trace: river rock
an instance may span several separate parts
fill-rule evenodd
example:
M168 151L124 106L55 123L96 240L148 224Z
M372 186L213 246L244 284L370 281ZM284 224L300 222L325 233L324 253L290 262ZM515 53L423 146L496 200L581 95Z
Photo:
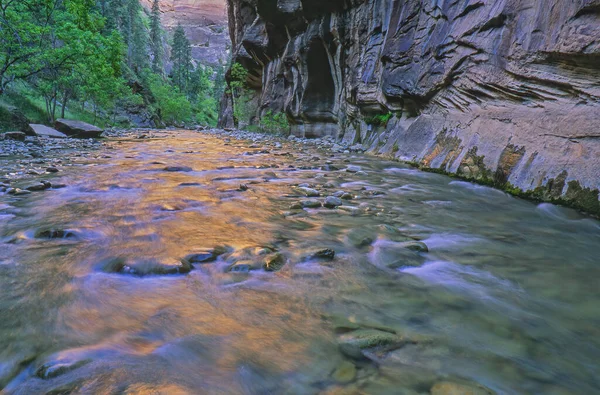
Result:
M306 187L294 187L293 190L307 197L319 197L320 193L316 190L312 188Z
M193 268L191 264L184 260L180 261L172 260L165 260L161 261L154 258L150 258L146 260L140 259L133 262L128 261L122 258L109 258L98 265L102 270L108 273L112 273L129 274L137 276L158 275L164 275L185 274L190 272Z
M324 204L323 205L328 208L335 208L342 205L343 203L341 199L337 197L333 196L328 196L325 200Z
M58 138L67 138L67 135L57 130L44 125L38 124L28 124L27 134L35 136L45 137Z
M356 367L352 362L348 361L343 361L336 369L332 374L332 378L339 383L348 383L354 381L357 375L357 371Z
M321 202L315 199L310 199L312 200L304 200L300 202L303 208L319 208L322 206Z
M284 255L280 253L276 253L267 257L264 262L264 269L269 272L278 271L286 264L286 259Z
M229 249L226 247L217 247L213 248L208 248L196 250L194 253L189 254L183 258L186 261L191 264L197 264L213 262L221 255L226 253Z
M304 259L305 260L319 260L330 261L334 259L335 257L335 251L331 249L327 248L323 249L316 250L307 255Z
M361 329L343 334L338 337L338 345L343 354L354 359L361 359L365 357L362 351L375 348L382 349L392 349L400 346L405 343L400 337L392 333L382 331L374 329Z
M190 167L186 166L168 166L163 169L163 170L169 172L190 172L194 170Z
M454 382L448 381L442 381L433 385L430 391L431 395L494 395L495 392L477 384L462 384Z
M96 126L81 121L62 119L58 119L55 123L55 127L58 131L70 136L82 138L95 138L99 137L104 131Z
M18 141L25 141L26 137L26 134L22 132L14 131L12 132L8 132L4 133L4 138L6 139Z
M77 360L61 359L57 359L44 363L36 372L37 376L43 379L51 379L64 374L81 367L93 361L90 359Z

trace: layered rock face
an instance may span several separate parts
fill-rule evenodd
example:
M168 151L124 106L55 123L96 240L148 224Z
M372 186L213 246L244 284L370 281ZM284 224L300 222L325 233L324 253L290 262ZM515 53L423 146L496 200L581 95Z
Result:
M226 0L160 0L160 8L162 16L162 23L170 38L176 26L181 23L186 32L186 36L192 44L192 54L194 59L200 63L214 65L227 63L230 44L226 8ZM150 11L153 0L141 0L142 5Z
M269 110L287 112L294 134L309 137L332 135L351 143L360 142L375 153L388 155L513 190L544 200L560 199L591 212L600 213L597 190L600 184L600 0L595 0L328 0L228 0L230 24L235 59L250 70L249 82L255 93L257 117ZM221 122L224 126L232 123L230 99L225 102Z

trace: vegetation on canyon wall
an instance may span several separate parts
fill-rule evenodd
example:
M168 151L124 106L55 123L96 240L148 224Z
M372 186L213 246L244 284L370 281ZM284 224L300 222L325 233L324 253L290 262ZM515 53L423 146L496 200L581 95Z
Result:
M258 110L256 104L252 101L253 94L247 83L248 75L248 71L244 66L239 63L235 63L231 66L230 73L229 88L227 92L232 97L233 112L233 116L237 126L242 127L250 131L259 131L271 134L276 134L289 135L290 131L290 125L286 114L282 112L274 112L269 108L260 116L256 116Z
M161 26L157 1L148 15L137 0L26 0L22 1L0 0L0 111L3 115L0 129L18 128L18 122L13 122L15 109L30 121L41 123L53 122L57 117L74 117L104 125L129 126L133 114L145 114L138 117L155 126L194 123L213 125L216 121L218 108L215 97L223 91L223 72L191 61L190 44L181 27L174 32L169 68L165 56L165 34Z

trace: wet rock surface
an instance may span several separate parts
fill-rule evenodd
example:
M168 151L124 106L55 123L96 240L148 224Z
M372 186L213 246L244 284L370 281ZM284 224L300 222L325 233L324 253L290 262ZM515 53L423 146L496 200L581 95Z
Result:
M568 209L518 200L498 191L337 147L331 139L284 139L234 131L111 131L103 142L67 139L37 140L42 158L26 158L26 153L0 159L5 171L0 177L0 362L0 385L6 394L158 392L171 393L461 393L593 393L596 386L598 333L596 306L600 299L596 284L599 223ZM167 166L187 166L195 171L163 171ZM30 152L25 142L9 142Z
M596 83L600 74L600 29L597 1L537 0L491 1L379 1L331 1L325 6L298 0L272 1L228 0L232 37L233 59L249 70L257 119L271 113L283 112L292 122L292 134L311 138L334 137L333 151L350 153L366 151L417 163L422 167L450 173L546 201L561 199L576 207L600 215L599 188L600 121L597 115L600 104L600 93ZM221 127L233 127L232 98L226 97L221 108ZM561 178L569 180L557 188ZM347 171L361 171L349 166Z

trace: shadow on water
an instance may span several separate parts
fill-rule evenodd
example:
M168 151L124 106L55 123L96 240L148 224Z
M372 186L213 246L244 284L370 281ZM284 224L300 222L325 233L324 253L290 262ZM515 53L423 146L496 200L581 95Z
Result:
M68 187L22 197L0 196L0 387L10 394L55 393L195 394L200 393L336 393L450 393L461 390L473 393L597 393L600 354L599 223L573 211L547 204L537 205L511 197L502 192L361 155L333 155L306 148L223 139L184 131L166 139L112 141L111 159L60 173L60 181ZM360 166L361 170L344 171L349 164ZM321 170L329 165L342 170Z

